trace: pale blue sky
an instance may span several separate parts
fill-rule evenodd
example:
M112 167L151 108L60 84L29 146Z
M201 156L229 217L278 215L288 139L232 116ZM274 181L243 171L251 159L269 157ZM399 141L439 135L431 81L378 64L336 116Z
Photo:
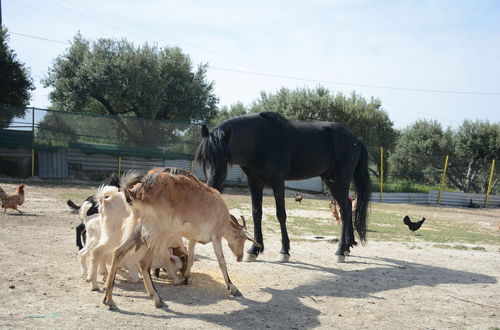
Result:
M11 33L9 45L30 69L37 87L30 105L43 108L49 106L48 93L39 83L54 59L68 47L67 43L79 30L86 38L95 39L100 37L125 38L138 44L148 42L163 46L179 46L190 56L195 64L206 61L209 65L208 78L215 81L215 91L224 106L240 101L247 105L259 97L260 91L274 92L283 87L291 88L322 85L333 91L348 94L355 90L366 98L378 97L397 128L403 128L419 119L436 119L445 127L457 128L464 119L500 122L500 1L367 1L361 0L261 1L152 1L2 0L3 23ZM64 42L60 43L26 37L21 34Z

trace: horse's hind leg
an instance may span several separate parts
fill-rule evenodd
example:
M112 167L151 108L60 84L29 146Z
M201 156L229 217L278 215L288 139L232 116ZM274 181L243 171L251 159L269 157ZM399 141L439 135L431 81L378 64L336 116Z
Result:
M336 253L339 262L343 262L345 254L349 254L351 247L357 244L355 240L352 218L352 207L350 202L349 204L349 183L338 180L334 181L332 177L324 178L325 182L332 194L332 195L339 204L342 221L341 235Z

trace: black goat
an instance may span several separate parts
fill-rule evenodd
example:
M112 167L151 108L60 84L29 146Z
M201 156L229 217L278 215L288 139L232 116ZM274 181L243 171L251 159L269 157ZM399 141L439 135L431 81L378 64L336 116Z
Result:
M86 229L83 222L76 227L76 244L80 250L83 248L86 242ZM98 200L96 199L95 195L90 195L85 201L93 205L86 211L86 216L90 216L99 212L98 204ZM113 186L120 188L119 179L116 173L112 173L112 175L110 176L108 185ZM76 212L80 211L81 206L76 205L72 200L68 200L67 205Z

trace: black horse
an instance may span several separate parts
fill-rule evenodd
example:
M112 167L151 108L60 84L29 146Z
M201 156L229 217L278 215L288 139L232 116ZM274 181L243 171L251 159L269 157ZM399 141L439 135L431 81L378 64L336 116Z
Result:
M238 164L247 176L252 198L252 207L255 240L263 247L252 246L248 251L247 261L253 261L264 248L261 223L263 190L264 185L270 186L273 190L276 206L276 214L280 223L282 239L281 261L286 262L289 258L289 239L286 227L286 216L284 196L285 191L284 180L301 180L317 176L321 176L340 207L342 220L342 230L337 252L339 262L342 262L352 246L357 245L354 235L351 204L348 199L350 182L354 179L354 187L356 191L356 206L354 220L354 225L362 242L366 241L366 221L370 192L370 182L368 170L368 153L363 143L347 129L337 123L296 121L288 120L279 114L271 112L258 113L233 118L225 121L211 131L203 124L202 131L202 139L196 152L196 160L202 165L208 185L222 191L224 181L226 177L228 164Z

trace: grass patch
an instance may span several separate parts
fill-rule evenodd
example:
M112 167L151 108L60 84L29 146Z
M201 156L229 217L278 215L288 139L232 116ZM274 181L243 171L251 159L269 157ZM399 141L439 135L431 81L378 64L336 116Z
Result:
M383 192L393 192L416 193L425 193L434 190L440 190L440 186L436 185L428 185L416 183L405 181L397 181L393 182L383 182ZM378 181L372 180L372 186L371 191L376 192L380 191L380 185ZM448 187L443 189L446 191L457 191L457 189L452 188Z
M448 249L467 250L485 251L487 250L483 247L479 246L471 247L466 247L468 246L458 244L458 245L439 244L435 244L434 246L439 248Z
M500 235L495 231L490 231L471 222L450 220L450 208L441 210L437 209L430 210L428 206L404 205L406 206L378 203L372 203L369 210L367 239L377 241L387 241L408 242L410 247L415 242L422 241L449 246L458 249L463 249L463 244L479 245L477 247L468 249L483 250L480 244L500 245ZM315 198L305 196L301 203L295 202L294 198L286 198L287 218L287 227L290 234L294 236L314 235L323 236L335 236L340 234L340 227L331 216L329 208L329 200L320 196ZM249 195L223 195L232 213L237 214L238 210L246 217L249 229L253 228L251 217L251 199ZM264 214L262 224L264 231L269 231L275 233L280 233L280 228L275 213L275 204L273 196L264 196L263 200ZM427 220L420 229L414 235L403 222L404 214L409 214L413 221L420 220L421 216L426 216Z

